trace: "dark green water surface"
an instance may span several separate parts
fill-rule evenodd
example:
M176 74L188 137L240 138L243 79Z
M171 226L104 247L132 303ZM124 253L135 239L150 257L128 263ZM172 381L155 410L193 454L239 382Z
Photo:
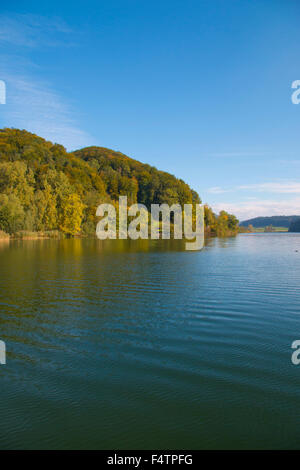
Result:
M300 367L291 363L291 343L300 337L300 235L284 234L241 235L236 238L209 240L202 252L186 252L181 242L142 242L83 240L0 242L0 338L7 344L7 365L0 365L0 448L54 448L143 449L300 448Z

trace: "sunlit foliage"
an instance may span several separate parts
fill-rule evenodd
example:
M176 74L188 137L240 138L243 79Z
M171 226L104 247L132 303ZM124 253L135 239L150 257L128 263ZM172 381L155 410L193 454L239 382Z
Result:
M103 202L110 202L117 206L119 195L127 196L129 205L138 202L144 204L150 209L150 205L154 203L180 204L201 203L199 195L183 181L168 173L160 171L153 167L130 158L121 153L100 147L88 147L69 154L62 145L54 144L24 130L10 129L1 129L0 134L0 230L10 234L21 231L53 231L58 230L69 235L95 233L96 221L96 207ZM222 211L218 217L206 206L205 213L206 224L209 231L218 235L224 235L229 231L236 232L237 222L235 217Z

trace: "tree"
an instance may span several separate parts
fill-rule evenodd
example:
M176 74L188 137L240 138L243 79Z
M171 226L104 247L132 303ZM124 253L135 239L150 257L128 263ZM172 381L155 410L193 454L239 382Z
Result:
M129 205L137 202L145 205L149 212L151 204L180 204L183 210L184 204L201 202L198 194L189 187L185 182L166 172L160 171L153 167L128 157L122 153L100 147L89 147L70 153L61 145L54 144L24 130L10 129L0 129L0 201L1 223L11 230L53 230L59 228L68 234L74 234L81 230L87 233L93 233L96 227L95 208L102 202L111 202L117 207L119 196L127 196ZM224 236L236 233L238 221L234 216L223 212L218 216L207 206L205 210L205 224L207 232Z
M18 231L25 229L25 213L20 201L14 194L8 196L4 194L0 194L0 230L11 234Z
M232 214L228 214L228 228L232 231L234 231L238 229L239 220L233 215Z
M33 201L34 185L35 182L33 172L32 170L28 168L27 164L21 161L17 161L13 162L5 162L0 164L0 192L9 195L15 194L25 209L29 209L31 206Z
M66 198L62 203L60 220L60 224L59 226L60 230L69 235L74 235L81 231L81 225L83 217L84 205L81 201L80 197L77 194L73 193Z
M40 190L36 191L35 196L35 202L34 206L36 210L36 214L35 218L36 220L35 224L38 231L45 230L52 230L57 229L58 225L57 200L55 195L48 184L47 184L44 190Z
M210 207L206 204L204 207L204 220L206 229L210 231L214 231L216 227L216 224L217 220L215 215Z

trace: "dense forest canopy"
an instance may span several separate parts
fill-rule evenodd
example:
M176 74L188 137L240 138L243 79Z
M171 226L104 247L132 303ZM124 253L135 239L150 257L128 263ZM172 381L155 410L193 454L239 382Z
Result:
M289 228L289 232L300 232L300 217L298 217L298 219L293 221L290 226Z
M158 170L154 167L130 158L119 152L100 147L88 147L69 154L62 145L49 142L38 136L24 130L12 129L0 129L0 231L12 234L22 231L36 231L43 232L58 231L69 235L82 234L94 234L96 226L96 207L103 202L110 202L117 206L119 195L127 195L129 204L138 202L146 205L149 210L152 203L166 203L170 205L177 202L182 206L188 203L201 203L199 195L182 180L168 173ZM235 217L223 211L217 217L207 205L204 212L207 229L212 233L225 235L229 232L236 233L238 222Z

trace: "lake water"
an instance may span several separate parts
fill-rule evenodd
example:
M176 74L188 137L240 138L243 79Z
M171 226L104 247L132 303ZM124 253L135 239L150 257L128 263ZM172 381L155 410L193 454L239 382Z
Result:
M83 240L14 241L0 244L0 337L7 345L7 365L0 365L0 448L129 449L300 448L300 367L291 363L291 343L300 337L300 235L283 233L241 235L235 238L209 240L202 252L185 252L182 242L146 242Z

